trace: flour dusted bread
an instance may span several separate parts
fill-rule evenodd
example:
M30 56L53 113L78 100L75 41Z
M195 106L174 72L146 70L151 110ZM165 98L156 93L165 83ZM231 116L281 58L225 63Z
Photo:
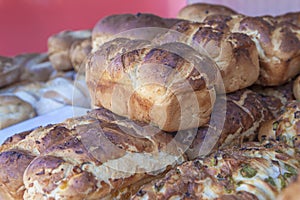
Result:
M182 129L194 128L202 125L208 122L215 99L215 91L214 86L218 79L217 74L217 69L213 62L204 55L194 56L196 52L187 45L180 43L170 43L156 46L151 45L149 41L139 40L133 40L122 38L118 38L104 44L99 50L93 53L87 63L86 72L86 80L91 96L93 106L102 106L120 115L155 125L166 131L175 131Z
M228 7L221 5L212 4L200 3L195 3L186 6L181 9L177 15L178 18L187 20L200 22L204 20L207 16L219 14L226 15L230 15L237 14L236 12Z
M91 31L89 30L82 30L74 31L66 30L53 35L48 38L48 51L49 59L51 62L54 68L59 71L65 71L73 69L73 66L70 59L69 51L73 42L77 41L81 41L87 39L91 37Z
M9 126L25 120L31 118L35 116L35 112L32 106L28 103L15 96L9 95L0 95L0 129L2 129Z
M220 71L226 92L233 92L248 87L258 80L259 72L259 66L258 53L254 42L247 35L240 33L232 33L226 23L221 21L208 23L200 23L188 21L183 21L176 24L166 33L154 39L156 43L181 42L190 45L200 53L209 55L217 65Z
M185 160L185 156L177 151L176 143L172 143L173 136L160 131L156 128L149 129L143 129L144 124L131 121L116 115L104 109L98 109L91 112L86 116L69 119L61 123L38 128L27 133L23 136L10 138L1 149L0 158L1 177L0 192L2 196L10 196L14 199L38 199L78 199L127 198L146 182L158 177L166 172L172 166ZM143 137L143 132L147 132L148 137ZM15 165L7 169L7 165Z

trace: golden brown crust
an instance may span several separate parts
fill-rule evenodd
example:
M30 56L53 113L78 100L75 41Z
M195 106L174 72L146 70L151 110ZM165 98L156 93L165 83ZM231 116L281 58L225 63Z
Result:
M275 17L276 19L279 23L282 22L286 22L297 25L298 26L300 26L300 12L289 12L291 13L282 14L284 15L279 15Z
M10 173L11 169L5 168L5 165L0 166L3 177L7 174L15 175L18 186L22 187L18 194L23 193L25 188L24 199L58 198L77 199L88 199L111 198L114 196L127 196L135 192L143 184L152 180L167 171L172 166L183 161L186 157L179 152L176 147L166 147L174 137L170 134L164 133L153 127L141 128L147 124L131 121L103 109L91 111L88 115L81 117L69 119L62 123L38 128L30 132L19 135L6 142L0 156L0 162L7 162L4 155L15 155L9 152L26 152L21 154L16 154L16 159L13 163L16 168L12 168L16 173ZM16 184L7 186L5 195L10 195L9 192L14 191ZM5 185L7 181L0 179L0 185ZM8 177L10 183L12 178ZM27 158L28 163L25 163Z
M215 61L219 68L225 88L226 93L235 91L239 89L245 88L251 85L257 80L259 73L259 66L258 53L256 49L255 44L247 35L240 33L231 33L226 23L219 21L210 21L207 23L199 23L187 21L183 21L174 25L169 32L156 38L156 43L179 42L185 43L196 49L201 54L207 54Z
M215 92L214 85L217 79L217 70L213 62L204 55L195 56L195 50L182 43L169 43L161 45L152 45L147 41L118 38L106 43L97 51L90 56L86 69L86 79L94 106L102 106L120 115L128 117L135 120L151 123L167 131L174 131L196 127L202 125L208 121L215 99ZM200 109L189 110L185 109L197 103ZM184 120L193 115L198 116L189 120Z
M22 199L25 188L23 184L23 175L25 170L29 164L34 158L35 157L28 152L20 150L15 150L13 149L0 153L0 167L1 171L0 176L0 196L8 196L12 198L13 199Z
M232 32L237 32L247 34L255 43L258 51L260 63L260 75L258 81L255 83L266 86L273 86L280 85L287 82L300 72L299 64L300 60L300 53L299 49L300 43L300 37L299 33L300 27L288 22L279 22L273 16L250 17L239 15L226 16L222 15L215 15L208 18L204 21L226 21Z
M217 5L202 3L194 3L196 4L191 4L186 6L181 9L177 15L177 17L183 19L192 21L203 22L205 18L211 15L221 14L226 15L230 15L237 14L236 12L228 7L221 5Z

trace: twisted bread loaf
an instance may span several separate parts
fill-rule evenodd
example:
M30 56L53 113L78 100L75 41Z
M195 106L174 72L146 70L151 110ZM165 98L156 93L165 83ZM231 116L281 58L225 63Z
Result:
M86 116L69 119L62 123L38 128L32 131L19 134L8 139L1 148L0 159L1 174L0 179L0 196L10 197L10 199L35 199L88 199L111 198L117 196L124 198L146 182L158 177L175 164L181 162L186 159L176 144L172 142L173 136L160 131L155 128L143 128L143 124L130 121L115 115L103 109L93 111Z
M175 131L198 127L208 122L213 105L215 101L215 85L218 80L217 73L217 69L212 61L203 55L194 56L198 53L188 46L181 43L170 43L162 45L151 45L150 42L142 40L133 40L122 38L117 38L108 42L101 46L98 51L92 53L87 63L86 72L86 79L92 99L92 104L96 106L102 106L120 115L155 125L166 131Z
M234 147L224 150L218 151L203 159L199 158L193 161L185 162L179 166L171 170L161 179L145 185L131 199L173 199L220 199L224 200L229 199L249 200L254 199L275 199L283 188L297 176L297 170L300 166L299 161L299 156L294 148L288 146L283 143L276 142L254 143L248 142L239 147Z
M270 16L254 17L249 17L230 12L227 7L216 5L196 4L195 6L191 5L182 9L183 14L186 10L187 14L190 6L191 7L196 10L189 15L185 16L185 19L194 20L201 22L212 23L212 21L219 21L224 22L225 20L232 32L235 32L247 34L255 43L259 54L260 64L260 76L257 83L263 85L271 86L283 84L292 78L300 72L300 40L299 13L289 13L285 15L274 17ZM211 13L199 18L198 15L208 8L215 10Z
M161 44L171 42L182 42L191 46L201 53L203 54L207 54L215 61L219 68L223 81L225 89L227 93L251 86L257 79L259 75L259 68L258 53L256 49L255 44L247 35L240 33L231 33L227 24L220 21L208 23L200 23L187 21L183 21L176 24L166 33L154 39L155 42Z

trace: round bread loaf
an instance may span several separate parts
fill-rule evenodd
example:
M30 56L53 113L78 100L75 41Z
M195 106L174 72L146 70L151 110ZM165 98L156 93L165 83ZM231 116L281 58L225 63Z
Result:
M97 51L92 53L87 63L86 72L86 80L91 96L93 106L102 106L122 116L152 124L158 126L163 130L168 131L175 131L182 129L194 128L202 125L208 122L215 100L215 91L214 86L217 81L217 69L214 63L207 57L199 54L189 46L182 43L168 43L160 46L152 45L148 41L140 40L133 40L122 38L117 38L106 43Z
M110 15L99 20L95 26L92 32L92 43L93 51L106 42L113 39L117 35L125 31L133 29L149 27L168 28L172 26L180 20L178 19L166 18L162 18L153 14L141 13L135 14L137 15L131 14L126 14ZM141 39L139 33L130 32L130 34L126 37L133 39L137 39L135 38ZM151 39L156 33L152 31L147 32L149 33L143 32L143 34L147 34L147 36L143 36L144 38Z
M84 30L74 31L66 30L53 35L48 38L48 51L49 59L55 69L61 71L65 71L73 69L69 54L69 51L73 42L85 40L91 37L91 31L89 30Z
M187 21L183 21L174 25L169 32L154 39L159 44L178 41L185 43L191 46L202 54L207 54L213 59L219 68L223 81L226 93L235 91L252 85L257 79L259 75L259 66L258 53L256 49L255 44L247 35L240 33L231 33L226 23L219 22L205 23L200 23Z
M181 9L177 15L178 18L192 21L201 22L208 16L212 15L221 14L226 15L230 15L237 14L235 11L225 6L221 5L212 4L200 3L194 3L196 4L191 4L186 6Z
M286 22L294 24L300 27L300 12L292 12L288 13L281 15L276 16L276 21L279 22Z
M28 103L15 96L9 95L0 95L0 129L2 129L9 126L25 120L31 118L35 116L35 112L32 106Z

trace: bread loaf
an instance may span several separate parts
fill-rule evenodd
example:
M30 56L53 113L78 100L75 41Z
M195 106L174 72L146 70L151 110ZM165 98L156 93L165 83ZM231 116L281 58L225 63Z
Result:
M25 120L31 118L35 116L35 112L32 106L28 103L15 96L9 95L0 95L0 129L2 129L9 126Z
M208 54L216 63L219 68L221 74L225 89L227 93L239 90L240 89L248 87L258 80L259 72L259 66L258 53L254 43L247 35L240 33L231 33L228 26L223 22L200 23L187 21L183 21L174 25L169 32L154 39L159 44L170 42L182 42L191 46L202 54Z
M125 32L129 30L141 28L151 27L162 28L169 28L179 20L177 19L165 19L160 17L153 14L141 13L134 14L124 14L110 15L103 18L98 21L94 27L92 34L92 41L93 51L106 42L115 38L115 36L120 37L120 33ZM137 31L133 31L126 37L133 39L145 39L145 38L149 39L154 36L155 32L152 31L144 32L144 36L138 35L141 34Z
M179 12L179 16L181 16L185 19L201 22L212 23L212 21L226 22L232 32L235 32L247 34L255 43L259 54L260 64L260 75L257 84L268 86L272 86L284 84L300 72L300 54L299 13L287 13L289 14L274 17L270 16L250 17L239 14L229 8L223 6L210 4L193 4L185 7Z
M89 38L82 41L81 40L73 42L73 44L71 45L69 54L71 62L76 72L83 74L85 73L85 66L84 64L86 60L88 55L91 51L92 48L91 43L91 38Z
M248 142L239 147L233 147L225 150L221 150L213 153L207 157L203 158L199 158L192 161L185 162L171 170L161 179L145 185L131 198L135 200L140 199L163 199L220 199L224 200L229 199L241 199L245 200L256 199L275 199L285 186L289 184L297 175L297 169L300 167L299 162L299 156L294 148L288 146L282 143L276 142L254 143Z
M0 88L6 86L7 86L18 81L19 81L20 77L21 70L20 69L18 66L13 65L13 60L12 58L0 56Z
M20 137L15 136L5 142L0 154L0 163L1 173L0 180L1 196L7 196L11 195L13 199L20 199L24 193L23 199L95 199L120 197L127 198L146 182L158 177L166 172L172 166L185 160L185 156L172 140L173 136L160 131L156 128L144 129L145 124L130 121L103 109L94 110L86 116L70 119L58 124L38 128ZM14 168L7 168L7 164L14 164ZM8 155L16 155L11 157L8 162Z
M208 122L215 99L215 93L214 84L218 82L217 69L212 61L203 55L194 56L197 52L185 44L179 43L170 43L158 46L151 45L149 41L137 40L133 40L122 38L118 38L104 44L98 51L92 53L87 63L86 72L86 80L91 96L93 106L102 106L122 116L125 116L131 119L153 124L166 131L175 131L198 127Z
M194 159L200 156L204 156L212 150L223 149L229 146L240 145L247 141L255 141L257 137L259 128L264 122L273 119L273 116L267 107L263 99L260 95L248 89L244 89L226 95L226 97L222 96L219 101L221 102L214 108L219 116L213 118L214 121L210 121L210 125L203 127L199 127L196 135L191 142L191 145L187 151L188 159ZM224 125L220 127L220 117L224 117L225 117ZM224 116L220 113L226 108L226 115ZM210 143L211 140L215 143Z
M74 31L66 30L53 35L48 38L48 51L49 59L51 62L54 68L59 71L67 71L73 69L73 67L70 58L69 51L73 42L85 40L91 37L91 31L89 30L82 30Z
M187 20L199 22L203 21L206 17L213 15L219 14L226 15L230 15L237 14L236 11L233 10L228 7L221 5L212 4L200 3L195 3L186 6L181 9L177 15L178 18Z

